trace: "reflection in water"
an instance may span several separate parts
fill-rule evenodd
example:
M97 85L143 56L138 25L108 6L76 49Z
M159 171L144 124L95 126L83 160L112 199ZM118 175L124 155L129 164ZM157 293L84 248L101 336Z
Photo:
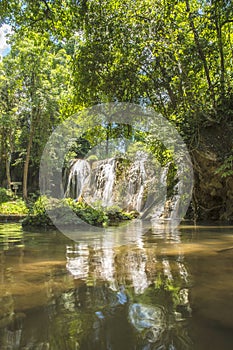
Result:
M89 252L88 245L84 243L80 243L80 245L75 245L73 249L72 250L72 246L67 246L67 268L70 273L76 278L85 279L88 277L89 267L88 261L89 259Z
M184 258L179 252L170 258L163 251L163 247L157 243L161 241L166 244L171 240L171 235L167 241L162 232L156 232L154 244L146 245L148 230L139 223L140 231L135 229L135 223L121 228L115 242L108 233L100 239L93 242L90 240L87 244L82 242L67 246L67 269L75 279L82 279L95 290L103 291L91 300L102 304L95 313L99 321L95 321L95 331L90 338L95 340L88 345L90 349L95 347L99 349L115 348L104 332L105 327L120 310L125 315L125 319L120 320L135 336L142 349L167 348L172 349L192 349L192 343L188 334L184 329L186 321L191 315L191 308L189 304L189 275L184 262ZM104 346L100 346L104 336L106 342ZM149 238L154 237L149 230ZM182 328L182 338L178 336ZM112 331L117 332L118 325ZM124 313L121 309L124 304ZM145 236L141 235L144 230ZM119 244L124 241L124 245ZM107 301L108 296L111 301Z
M212 349L218 349L219 343L223 349L231 348L232 343L227 329L222 336L212 325L217 319L221 327L232 328L232 322L228 315L233 309L226 297L233 285L229 277L232 272L229 262L232 256L230 250L217 253L232 242L232 229L224 231L219 239L219 230L214 228L208 231L187 227L172 231L149 227L136 221L118 228L108 228L104 234L99 234L80 232L79 240L73 241L56 232L44 233L22 233L18 225L0 225L0 256L1 260L0 281L0 349L59 349L103 350L107 349L166 350L202 350L206 349L206 333L215 339ZM221 303L222 312L216 305L217 300ZM217 272L216 264L225 268ZM220 278L221 284L215 283Z

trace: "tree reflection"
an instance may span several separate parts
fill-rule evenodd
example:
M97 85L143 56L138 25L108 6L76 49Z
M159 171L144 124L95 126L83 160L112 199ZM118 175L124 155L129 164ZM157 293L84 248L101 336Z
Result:
M149 228L140 222L135 222L120 228L109 229L102 235L85 235L85 232L80 233L80 242L67 240L65 245L53 262L48 259L50 253L57 254L52 237L49 250L44 251L42 261L30 261L23 255L9 273L11 279L15 276L13 269L18 268L18 286L11 283L12 291L5 296L0 327L1 348L28 349L54 349L58 350L69 349L92 350L166 349L186 350L192 348L187 326L188 320L191 316L191 309L189 299L190 277L180 245L178 232ZM34 250L34 258L38 259L38 250ZM170 247L174 250L173 254L168 254ZM20 294L25 287L25 296ZM58 260L65 257L66 261L62 262ZM22 255L18 250L14 255ZM8 264L4 260L4 270Z
M191 316L191 309L189 301L189 274L184 262L184 258L179 249L177 254L169 258L158 243L158 239L166 244L172 243L167 238L166 233L161 232L154 238L154 242L147 245L152 236L150 232L130 244L117 246L107 235L105 239L86 244L76 243L72 246L67 247L67 268L77 281L77 286L80 279L87 286L86 293L81 295L86 301L89 300L88 307L92 312L93 321L92 326L95 330L89 333L89 345L82 343L81 349L104 349L127 348L131 341L135 349L191 349L192 345L186 327L186 319ZM123 341L120 332L123 323L128 333L125 339L127 346ZM114 346L114 334L118 334L119 338L117 342L118 347ZM129 234L129 240L133 238ZM77 293L81 288L77 287ZM125 234L129 233L125 229ZM178 239L176 236L176 244Z

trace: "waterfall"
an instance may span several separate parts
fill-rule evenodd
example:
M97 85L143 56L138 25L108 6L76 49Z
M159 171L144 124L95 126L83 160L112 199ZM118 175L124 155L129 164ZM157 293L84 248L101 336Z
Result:
M77 159L73 164L70 169L70 172L68 178L67 184L67 188L65 193L65 197L73 197L77 199L81 196L85 188L89 185L90 179L91 170L90 165L87 161L82 159Z
M87 160L81 159L76 160L71 167L69 174L65 193L65 197L71 197L77 200L81 196L85 197L87 202L92 203L100 201L103 206L109 206L113 204L113 200L112 196L115 178L115 162L116 162L114 158L111 158L100 161L96 161L91 165Z
M137 211L140 213L142 211L143 203L143 198L145 187L146 181L148 177L146 172L145 165L147 159L142 152L138 153L138 157L133 163L129 170L128 178L129 178L127 202L127 207ZM138 158L141 156L140 160Z
M128 211L136 210L140 215L140 219L153 220L158 223L162 219L166 218L171 220L179 214L179 204L180 200L179 195L174 195L168 202L167 195L167 177L170 164L163 167L151 160L148 155L141 151L138 151L133 159L117 158L109 158L101 160L90 161L82 159L78 159L72 165L67 180L67 184L65 196L77 199L82 196L85 201L91 205L101 205L105 207L116 205ZM178 183L177 187L182 184Z
M174 193L175 193L171 201L170 208L170 219L175 221L182 217L184 213L182 213L185 202L188 199L183 196L183 199L180 195L181 192L182 194L182 189L184 185L183 181L181 180L180 179L174 188Z
M94 180L91 185L95 190L93 197L94 202L95 201L101 201L102 205L105 206L111 206L113 203L113 190L115 178L115 162L116 162L114 158L111 158L106 160L98 162L99 163L96 169L96 172Z
M151 192L147 199L144 209L144 210L141 216L142 219L146 219L159 220L163 215L164 214L167 197L167 176L170 164L169 164L159 170L156 178L157 180L156 184L154 180L152 177L150 185L151 191Z

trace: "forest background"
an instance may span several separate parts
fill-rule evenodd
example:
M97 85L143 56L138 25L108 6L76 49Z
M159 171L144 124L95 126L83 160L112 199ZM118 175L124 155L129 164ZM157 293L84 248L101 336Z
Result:
M233 5L231 1L219 0L206 1L196 0L169 1L147 0L125 0L121 1L105 0L42 0L38 1L26 0L1 0L0 5L0 26L8 25L11 31L8 37L9 51L1 60L0 65L0 186L7 188L12 182L22 181L22 196L26 200L38 191L38 175L41 156L45 145L54 128L71 115L86 108L100 103L117 102L128 102L149 106L173 123L186 143L192 159L195 175L192 208L196 218L204 220L233 220L233 147L232 142L233 120ZM91 130L78 140L69 157L82 157L86 151L106 137L106 130L99 127L98 132ZM171 155L155 137L150 139L149 145L151 152L155 153L163 165L170 161ZM114 130L116 135L123 132L119 125L119 130Z

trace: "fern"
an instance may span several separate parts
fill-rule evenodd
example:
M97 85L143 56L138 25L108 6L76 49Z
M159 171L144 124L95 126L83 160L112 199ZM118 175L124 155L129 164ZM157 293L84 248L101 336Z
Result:
M233 154L232 154L226 158L223 163L215 172L215 174L220 174L222 178L225 178L233 175Z

